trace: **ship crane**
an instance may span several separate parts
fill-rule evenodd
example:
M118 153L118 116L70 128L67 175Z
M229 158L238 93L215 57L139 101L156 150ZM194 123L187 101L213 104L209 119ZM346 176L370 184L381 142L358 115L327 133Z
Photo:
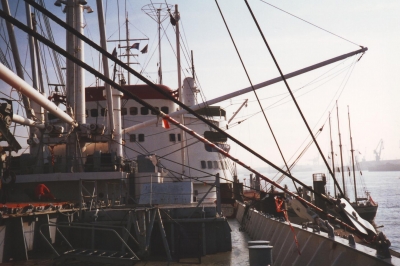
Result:
M383 140L381 139L378 144L375 150L374 151L376 161L380 161L381 151L384 149Z

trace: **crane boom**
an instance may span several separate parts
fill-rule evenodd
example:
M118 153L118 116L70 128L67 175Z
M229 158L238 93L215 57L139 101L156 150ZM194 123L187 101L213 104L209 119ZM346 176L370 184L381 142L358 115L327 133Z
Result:
M383 139L381 139L378 144L375 150L374 151L376 161L380 161L380 159L381 153L384 148L383 141Z

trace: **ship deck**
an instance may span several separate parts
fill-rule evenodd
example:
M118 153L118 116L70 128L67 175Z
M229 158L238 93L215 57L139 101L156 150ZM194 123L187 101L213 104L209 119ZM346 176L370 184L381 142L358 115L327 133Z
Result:
M232 252L223 252L211 255L201 256L201 265L242 265L244 266L249 265L249 257L247 243L250 239L248 235L244 232L239 231L240 223L235 219L229 219L228 221L232 231L231 235L232 239ZM54 260L48 258L44 259L40 257L40 254L36 254L36 258L33 258L28 261L19 261L4 263L2 265L34 266L39 265L47 266L54 265ZM167 265L165 258L157 259L159 258L154 258L150 261L141 261L135 264L138 266L163 266ZM199 264L198 258L185 258L187 259L182 259L178 262L174 261L170 262L169 265L177 265L181 266ZM99 265L98 262L94 263L71 261L69 262L65 262L61 265L89 266Z

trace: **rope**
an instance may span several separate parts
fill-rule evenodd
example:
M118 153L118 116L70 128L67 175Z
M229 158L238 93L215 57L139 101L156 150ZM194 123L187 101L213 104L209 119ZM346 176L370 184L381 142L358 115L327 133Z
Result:
M312 23L301 18L284 10L273 5L269 3L264 1L265 0L260 0L260 1L277 9L283 12L300 20L309 24L326 32L333 35L346 41L362 48L364 47L360 45L347 39L329 31Z
M276 210L279 214L279 212L283 212L284 216L286 220L289 224L291 230L293 234L295 243L297 248L298 254L301 255L301 250L300 252L299 244L297 239L296 234L292 225L288 217L287 210L283 209L281 209L282 205L283 205L283 201L280 197L276 196L275 195L275 200Z

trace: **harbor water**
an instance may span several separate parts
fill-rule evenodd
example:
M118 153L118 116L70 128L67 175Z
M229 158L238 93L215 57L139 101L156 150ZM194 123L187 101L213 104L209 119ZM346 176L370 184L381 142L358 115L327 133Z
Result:
M400 188L400 172L376 172L362 171L362 178L363 182L357 182L358 190L359 192L364 186L368 192L369 191L373 200L379 204L378 211L374 221L379 231L381 231L388 237L391 242L391 249L400 252ZM307 185L312 186L312 177L313 173L324 173L324 171L300 171L296 172L292 172L292 175ZM243 172L239 172L239 178L242 182L246 177L246 185L249 186L249 174ZM294 190L294 186L292 181L287 178L281 182L281 185L287 185L290 190ZM256 169L261 173L272 179L275 175L275 173L263 171L266 169ZM328 192L332 186L333 188L333 182L327 173L325 173L328 179L327 186ZM354 196L353 187L348 188L349 193L348 195L353 202ZM346 172L345 177L349 182L354 178ZM339 182L341 185L341 174L336 173L340 178ZM265 185L264 180L261 183L264 188ZM360 176L360 172L356 175Z

